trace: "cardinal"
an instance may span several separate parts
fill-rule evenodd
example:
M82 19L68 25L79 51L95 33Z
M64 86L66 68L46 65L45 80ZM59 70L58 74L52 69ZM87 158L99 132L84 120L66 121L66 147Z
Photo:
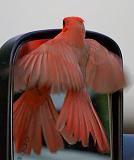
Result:
M42 135L50 151L55 152L64 147L63 138L71 145L72 145L80 141L84 147L87 147L89 143L89 136L92 135L95 144L99 152L106 153L110 150L108 141L101 121L94 108L87 91L88 87L92 88L96 93L112 93L124 87L126 83L120 58L108 50L94 39L85 39L85 33L84 20L79 17L67 17L63 19L63 29L57 36L50 40L33 44L33 51L30 47L30 43L21 50L22 52L16 61L14 68L14 88L15 92L24 92L13 104L13 119L14 123L13 132L16 152L21 152L25 140L28 136L27 146L24 151L25 153L30 154L32 149L35 153L40 154L42 146ZM57 112L50 95L52 93L60 93L62 92L66 93L63 105L59 114Z

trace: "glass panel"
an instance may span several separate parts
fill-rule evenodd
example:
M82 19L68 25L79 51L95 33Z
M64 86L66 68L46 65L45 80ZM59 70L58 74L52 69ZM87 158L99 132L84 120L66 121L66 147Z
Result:
M33 88L26 91L22 91L23 89L18 91L14 90L13 120L13 130L14 152L14 159L17 160L57 160L77 160L81 159L86 160L111 160L111 150L105 149L106 148L111 148L110 141L111 133L111 118L109 96L105 94L98 94L89 89L87 91L89 97L90 95L94 110L90 108L86 110L83 109L87 104L91 106L89 98L85 99L87 95L77 95L77 98L74 100L76 91L72 94L72 97L67 104L66 112L69 112L64 116L67 116L67 120L64 125L65 128L58 128L57 125L59 116L63 110L63 105L66 105L67 98L66 99L67 93L66 92L58 93L53 93L44 95L44 90L38 91L38 89ZM24 43L18 50L19 54L17 59L18 61L31 51L34 50L47 40L38 40ZM82 115L87 115L86 111L91 112L88 120ZM88 144L84 146L84 139L86 142L88 138ZM45 88L46 93L49 90ZM88 131L89 137L86 136ZM99 134L101 131L104 135ZM76 118L80 118L77 122ZM97 123L97 127L93 126ZM76 106L76 109L73 108L73 106ZM21 77L20 79L20 85L21 83ZM101 148L104 151L100 151ZM69 93L68 97L71 96ZM83 108L79 108L83 106ZM72 119L69 117L73 117ZM73 131L71 130L73 127ZM86 129L86 131L83 130Z

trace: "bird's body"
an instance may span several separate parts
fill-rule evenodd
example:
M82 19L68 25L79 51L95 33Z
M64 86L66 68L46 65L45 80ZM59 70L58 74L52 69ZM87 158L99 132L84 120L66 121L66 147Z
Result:
M35 145L39 136L40 138L43 131L44 138L51 152L55 152L59 149L63 148L63 142L61 136L70 144L74 144L78 141L81 141L83 146L88 146L90 133L97 144L97 147L100 152L109 152L109 144L100 120L93 106L89 96L87 93L87 87L89 86L97 92L110 93L122 88L125 84L123 71L118 59L104 47L96 41L91 39L85 39L85 30L83 20L77 17L69 17L64 19L64 23L63 30L53 39L42 44L37 48L21 57L16 62L14 72L14 81L15 91L17 92L22 90L25 91L21 97L14 103L14 123L17 124L14 128L14 136L17 152L20 152L23 142L25 131L33 142L29 144L29 150L25 153L30 153L32 148L36 153L40 153L41 147L41 137L39 140L39 144ZM56 111L49 93L57 93L59 92L67 92L63 106L59 115ZM36 123L35 127L36 133L33 138L32 121ZM17 125L23 124L21 135L20 137ZM33 107L37 109L35 113ZM29 133L27 130L29 124ZM112 80L109 76L113 76ZM17 116L19 112L21 116ZM23 112L21 115L21 108Z

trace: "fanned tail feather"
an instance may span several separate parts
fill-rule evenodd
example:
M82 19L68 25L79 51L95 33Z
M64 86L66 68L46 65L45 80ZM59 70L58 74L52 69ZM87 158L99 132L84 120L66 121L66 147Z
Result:
M88 146L89 142L89 135L91 134L93 138L94 142L97 146L98 151L105 153L109 152L109 146L108 142L104 129L98 116L93 106L89 96L88 95L86 91L78 92L76 92L68 91L59 117L57 123L57 128L59 131L66 130L70 137L73 137L75 141L73 142L75 143L79 141L81 141L83 146L85 147ZM65 139L69 142L67 143L71 143L69 139Z
M45 102L40 108L40 112L41 124L43 132L44 139L46 140L46 143L48 147L51 152L55 152L60 149L63 149L64 147L63 141L59 133L56 129L55 124L56 126L56 122L54 116L51 111L50 106L53 107L54 107L52 102L49 97L47 97L47 101L45 101Z
M22 152L26 154L30 154L32 150L36 153L40 154L42 146L42 133L48 147L51 152L55 152L60 149L64 147L63 141L61 135L60 137L60 133L56 130L55 124L56 126L56 122L55 115L59 116L55 109L50 96L46 92L44 95L40 94L39 90L35 89L31 89L23 93L19 99L14 103L13 112L13 133L15 145L15 149L17 153L18 153Z

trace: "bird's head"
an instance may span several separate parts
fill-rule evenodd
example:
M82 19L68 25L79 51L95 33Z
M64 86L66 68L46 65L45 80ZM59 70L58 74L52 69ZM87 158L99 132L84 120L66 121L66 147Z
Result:
M85 33L84 20L82 18L78 17L67 17L63 19L63 28L61 33L62 35L63 38L64 36L64 40L67 40L65 41L73 45L78 47L82 47L84 44Z
M70 16L72 17L67 17L63 19L63 31L72 30L80 30L84 32L85 32L84 21L82 18L78 17Z

